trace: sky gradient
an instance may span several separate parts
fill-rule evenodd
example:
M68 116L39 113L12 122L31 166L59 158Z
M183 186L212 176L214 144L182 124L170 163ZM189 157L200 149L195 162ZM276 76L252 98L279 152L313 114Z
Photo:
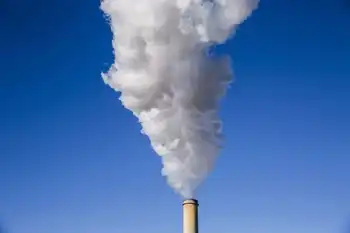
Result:
M140 126L130 112L122 107L115 92L103 83L100 73L108 69L113 60L110 30L100 10L98 1L86 0L83 4L76 0L31 1L27 0L12 1L6 0L0 2L0 169L0 226L8 233L130 233L181 232L181 198L170 189L160 174L161 166L160 160L151 149L147 138L140 134ZM223 101L221 114L224 122L225 144L213 172L197 191L200 204L200 233L347 233L350 229L350 58L350 5L344 1L322 0L317 2L297 0L262 0L259 8L239 29L235 37L224 45L217 48L217 52L232 55L236 79Z

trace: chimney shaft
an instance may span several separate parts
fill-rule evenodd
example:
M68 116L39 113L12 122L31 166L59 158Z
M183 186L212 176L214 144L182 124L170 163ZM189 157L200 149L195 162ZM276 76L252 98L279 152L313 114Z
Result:
M183 233L198 233L198 201L195 199L188 199L183 202Z

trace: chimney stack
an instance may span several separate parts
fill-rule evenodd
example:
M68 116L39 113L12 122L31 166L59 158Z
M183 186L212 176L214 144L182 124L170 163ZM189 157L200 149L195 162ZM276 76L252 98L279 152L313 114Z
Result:
M183 202L183 233L198 233L198 201L195 199L188 199Z

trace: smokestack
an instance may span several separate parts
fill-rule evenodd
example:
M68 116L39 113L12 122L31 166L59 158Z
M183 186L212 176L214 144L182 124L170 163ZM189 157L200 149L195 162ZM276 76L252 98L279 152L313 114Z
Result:
M183 233L198 233L198 201L195 199L188 199L183 202Z

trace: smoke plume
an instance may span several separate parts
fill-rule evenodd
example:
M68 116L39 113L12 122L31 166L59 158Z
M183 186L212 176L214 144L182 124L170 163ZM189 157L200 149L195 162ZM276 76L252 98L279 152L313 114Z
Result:
M221 145L222 125L218 115L218 104L232 78L231 66L229 57L214 57L209 55L208 49L213 45L223 43L233 34L237 26L245 20L257 6L259 0L107 0L101 2L101 8L108 17L113 34L113 44L115 61L108 72L102 75L105 82L112 88L121 94L120 99L123 105L137 117L142 126L142 132L148 136L155 152L161 157L163 165L162 173L167 179L169 185L185 198L193 197L195 190L212 168Z

